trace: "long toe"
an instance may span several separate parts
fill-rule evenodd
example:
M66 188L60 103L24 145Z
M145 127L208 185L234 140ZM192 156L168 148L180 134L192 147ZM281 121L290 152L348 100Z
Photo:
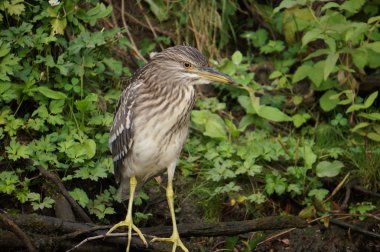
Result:
M135 226L132 221L133 220L127 220L127 219L125 220L120 222L114 225L107 233L108 234L112 233L115 230L120 227L128 227L128 237L127 250L125 251L129 251L130 244L131 240L131 230L133 229L137 234L141 240L142 240L146 247L148 247L148 244L140 229Z
M151 242L169 242L173 243L172 252L175 252L177 247L179 247L185 252L189 252L189 250L188 250L180 239L178 235L173 234L172 236L168 238L164 238L156 237L151 240Z

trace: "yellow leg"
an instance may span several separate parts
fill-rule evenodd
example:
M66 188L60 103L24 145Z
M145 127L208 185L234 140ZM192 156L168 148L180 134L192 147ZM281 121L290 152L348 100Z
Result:
M173 243L172 252L176 251L177 246L181 248L183 251L187 252L189 251L184 245L180 239L179 234L177 228L174 210L174 206L173 197L174 196L172 184L172 180L169 178L166 194L169 207L172 220L173 228L173 232L170 238L161 238L157 237L153 239L152 240L151 242L161 241L164 242L171 242Z
M129 252L132 235L132 229L136 232L145 245L148 247L147 241L141 232L133 223L132 214L132 210L133 200L137 183L137 181L135 177L134 176L130 178L130 194L127 213L125 220L118 223L111 228L107 233L108 234L112 233L113 231L122 226L128 226L128 241L126 251L127 252Z

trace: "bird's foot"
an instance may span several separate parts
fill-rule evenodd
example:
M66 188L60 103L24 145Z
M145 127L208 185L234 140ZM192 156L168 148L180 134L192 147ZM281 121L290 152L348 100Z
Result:
M189 251L185 246L180 239L178 232L177 233L173 233L170 238L164 238L156 237L151 240L151 242L171 242L173 243L172 252L175 252L177 247L179 247L185 252L189 252Z
M120 227L127 226L128 228L128 243L126 251L128 252L130 247L131 237L132 239L132 229L134 230L143 242L147 248L148 246L148 244L145 238L142 233L133 223L132 218L127 216L127 217L125 220L118 223L113 226L107 233L107 235L111 233L115 230Z

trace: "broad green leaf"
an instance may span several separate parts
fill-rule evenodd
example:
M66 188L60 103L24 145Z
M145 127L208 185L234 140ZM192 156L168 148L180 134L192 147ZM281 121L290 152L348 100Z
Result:
M368 119L373 120L380 120L380 113L359 113L358 116Z
M227 133L226 126L223 120L219 115L215 114L211 114L207 121L205 125L205 130L204 135L208 136L212 138L223 140L223 139L227 139Z
M333 90L329 90L323 94L319 101L320 106L323 110L327 112L333 110L339 103L339 99L331 99L332 96L337 94L338 93Z
M299 113L292 116L293 123L296 128L298 128L310 119L312 117L307 113L303 113L301 114Z
M325 61L322 60L322 61L317 62L310 70L308 74L309 79L312 81L315 87L316 88L320 87L320 86L324 79L324 71Z
M91 139L88 139L84 141L83 145L82 145L85 150L86 150L87 158L88 159L90 159L95 156L96 150L96 145L95 141Z
M269 79L272 79L270 80L275 79L279 77L282 76L282 73L279 71L275 71L271 73L269 77Z
M305 145L307 146L300 147L300 151L303 157L304 161L304 166L308 169L310 169L315 162L316 162L317 158L317 156L313 151L311 147L311 145Z
M257 114L261 117L262 117L268 120L276 122L289 121L293 120L287 115L283 112L278 109L278 108L267 106L260 106Z
M292 81L294 83L298 82L302 80L308 76L310 72L311 71L313 70L311 66L310 65L306 65L304 64L297 68L297 69L293 76Z
M376 42L366 44L365 47L377 53L380 53L380 41L376 41Z
M57 99L55 100L62 99L66 99L67 97L64 93L57 91L55 91L45 86L41 86L37 88L38 91L45 96L51 99Z
M150 9L160 22L165 21L169 18L168 12L168 8L164 3L162 0L145 0L149 5Z
M334 177L338 175L344 166L342 162L337 160L332 161L334 162L325 161L319 162L316 168L316 175L319 177Z
M370 17L367 22L369 24L370 24L380 21L380 16L376 16L374 17Z
M346 113L348 113L359 110L364 109L366 109L370 107L373 103L377 97L378 95L378 91L376 91L370 95L365 101L364 104L354 104L349 107L346 111Z
M89 202L89 199L85 191L79 188L75 188L74 190L69 192L72 197L73 197L84 209Z
M354 14L360 11L360 10L365 3L367 1L363 0L346 0L340 7L341 10L345 10L353 14Z
M371 124L367 122L362 122L358 124L357 125L349 131L354 132L355 132L359 130L360 129L367 127Z
M373 103L376 99L378 95L378 91L376 91L370 95L365 101L364 104L365 108L369 108Z
M245 110L247 114L256 114L256 111L252 105L252 103L250 97L245 95L243 95L238 97L238 101L240 104Z
M240 51L236 51L232 56L232 61L235 65L239 65L242 61L243 57L242 53Z
M361 48L357 48L359 49L353 49L351 52L353 62L358 68L362 69L367 65L368 61L368 50Z
M11 47L10 44L4 43L1 41L0 42L0 58L5 56L6 55L11 51Z
M339 54L337 53L332 53L328 55L325 62L324 71L324 80L328 80L327 79L330 74L334 69L336 65L337 61L339 57Z
M322 201L328 194L330 192L326 189L312 189L308 194L309 198L310 197L314 196L318 201Z
M209 111L205 110L193 110L192 113L191 119L195 124L200 125L205 125L207 121L208 117L210 113Z
M66 100L62 99L60 100L52 100L49 105L49 109L51 113L56 114L58 114L62 112L64 107L65 101Z
M311 30L310 30L306 32L304 36L302 38L302 47L306 46L309 43L317 39L321 38L322 31L320 29L316 28Z
M380 142L380 134L373 132L371 132L367 134L367 137L372 140L375 141Z
M277 13L278 12L283 9L288 9L295 6L300 5L305 5L307 1L308 0L283 0L279 5L279 6L274 9L273 10L273 14Z
M296 96L293 96L292 100L295 105L298 105L302 103L303 99L303 97L299 95L294 95Z
M55 18L51 20L51 24L52 28L51 31L53 36L54 35L58 34L60 35L64 35L64 31L67 25L67 21L66 18L61 19L59 18Z

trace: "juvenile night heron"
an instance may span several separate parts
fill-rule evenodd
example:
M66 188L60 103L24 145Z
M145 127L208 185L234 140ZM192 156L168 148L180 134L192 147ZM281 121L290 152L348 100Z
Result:
M125 220L120 222L111 228L108 233L112 232L119 227L128 225L128 238L127 251L129 251L132 229L136 232L142 241L147 245L146 241L140 230L132 222L132 205L135 194L148 179L160 173L166 168L168 175L166 194L173 225L173 232L170 238L154 238L151 242L158 241L173 242L173 252L178 246L184 251L188 251L180 239L176 224L173 199L173 188L172 183L177 161L187 136L191 112L195 99L195 92L194 85L207 84L214 82L233 83L232 78L209 67L206 58L195 48L188 46L175 46L158 53L143 67L136 71L120 97L110 133L109 144L113 158L116 181L119 185L119 193L122 199L129 199L127 214Z

